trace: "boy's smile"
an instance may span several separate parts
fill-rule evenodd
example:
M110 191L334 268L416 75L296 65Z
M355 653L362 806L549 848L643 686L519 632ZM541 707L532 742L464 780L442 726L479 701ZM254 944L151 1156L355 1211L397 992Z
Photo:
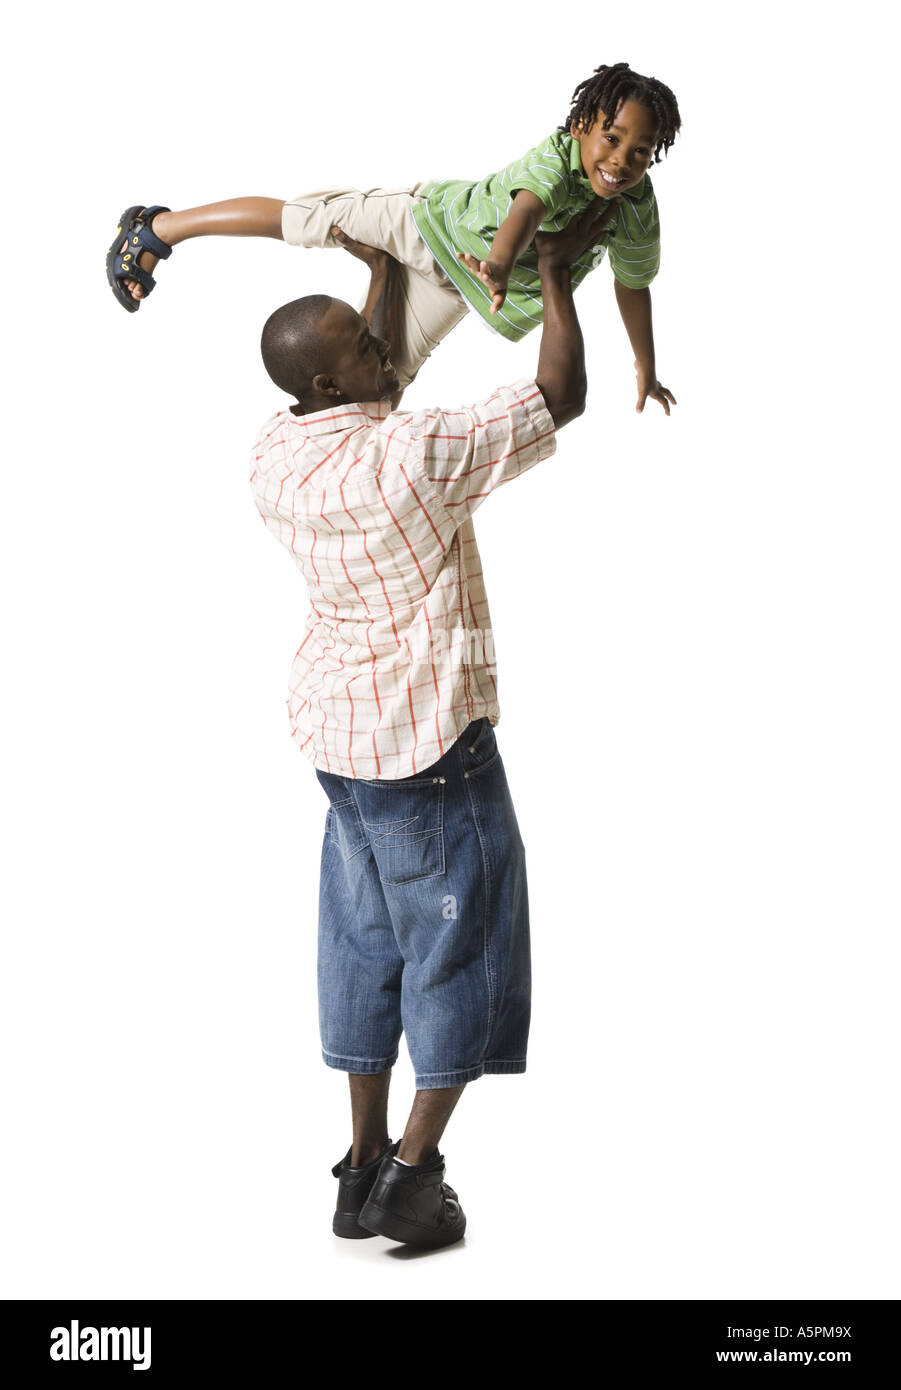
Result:
M609 199L639 183L651 161L659 135L653 114L648 108L632 99L627 99L621 103L611 126L607 130L602 126L607 114L599 109L588 132L574 124L570 132L579 143L583 170L593 189L599 196Z

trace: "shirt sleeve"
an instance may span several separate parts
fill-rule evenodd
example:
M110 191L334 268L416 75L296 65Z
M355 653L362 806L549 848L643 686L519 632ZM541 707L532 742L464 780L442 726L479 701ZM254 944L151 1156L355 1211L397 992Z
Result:
M655 194L650 190L647 198L635 203L626 196L613 234L608 243L608 254L611 267L616 278L622 284L631 288L647 287L657 275L660 263L660 227L659 214Z
M548 144L531 151L520 160L508 167L504 175L504 184L509 192L520 189L527 189L536 195L545 206L546 220L552 218L570 204L571 199L569 166L560 154Z
M471 516L492 491L556 452L556 427L535 381L522 381L500 388L483 402L454 410L435 410L416 412L409 417L407 426L418 468L445 511L456 524Z

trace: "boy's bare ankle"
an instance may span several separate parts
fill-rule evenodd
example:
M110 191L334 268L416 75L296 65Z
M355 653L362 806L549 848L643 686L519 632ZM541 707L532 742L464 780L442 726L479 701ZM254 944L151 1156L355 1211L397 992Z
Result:
M169 246L175 244L173 238L177 238L177 216L171 212L160 212L153 217L152 230L154 235Z

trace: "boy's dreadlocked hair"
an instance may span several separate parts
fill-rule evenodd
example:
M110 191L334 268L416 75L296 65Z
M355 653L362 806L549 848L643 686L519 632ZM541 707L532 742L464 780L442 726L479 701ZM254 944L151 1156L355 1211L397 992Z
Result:
M565 124L558 129L569 132L572 124L581 122L586 132L594 122L599 110L605 113L603 128L609 128L622 101L632 99L645 106L654 114L660 135L654 151L654 162L660 162L660 149L666 153L673 143L681 122L676 99L671 89L653 77L648 78L629 69L628 62L611 65L602 65L574 90L570 112Z

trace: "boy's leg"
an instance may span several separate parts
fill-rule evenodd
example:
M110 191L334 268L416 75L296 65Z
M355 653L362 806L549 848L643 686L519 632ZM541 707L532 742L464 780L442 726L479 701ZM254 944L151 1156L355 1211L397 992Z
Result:
M287 203L283 200L258 197L236 198L181 211L160 212L153 218L153 234L171 247L185 240L206 235L271 237L306 247L336 247L340 245L331 234L331 225L338 225L358 242L385 250L402 264L414 263L420 274L434 275L439 280L446 279L419 238L411 222L398 215L398 197L410 203L410 190L361 190L337 188L305 194ZM145 250L137 260L141 268L151 273L159 258ZM135 281L123 281L135 298L142 298L145 290ZM123 239L121 250L127 249L127 238Z
M182 211L159 212L153 219L153 233L170 247L193 237L209 235L238 236L258 236L282 239L282 218L283 200L258 197L247 197L227 200ZM159 259L150 252L143 252L137 263L142 269L151 272ZM136 281L125 280L125 284L135 299L143 298L144 290ZM127 237L123 242L122 251L127 245Z
M402 267L398 292L401 302L401 348L391 354L401 388L405 388L414 380L422 366L437 346L468 312L468 305L449 279L443 286L407 267Z
M385 251L398 263L398 292L402 308L401 344L390 354L402 388L408 386L432 351L469 310L466 301L435 261L416 229L411 212L421 184L409 188L364 190L336 188L306 193L284 203L281 229L285 242L306 248L339 247L331 228L338 227L357 242Z
M339 247L330 229L335 224L360 243L387 251L402 267L399 290L403 303L403 349L392 355L402 389L412 381L431 352L469 310L466 302L432 257L415 228L410 211L419 184L410 189L382 190L334 189L305 194L291 201L257 197L233 199L181 211L157 213L153 219L153 233L171 247L194 237L212 235L269 237L305 247ZM147 250L138 257L138 266L151 273L159 259ZM134 280L124 279L124 284L135 299L142 299L145 290Z

